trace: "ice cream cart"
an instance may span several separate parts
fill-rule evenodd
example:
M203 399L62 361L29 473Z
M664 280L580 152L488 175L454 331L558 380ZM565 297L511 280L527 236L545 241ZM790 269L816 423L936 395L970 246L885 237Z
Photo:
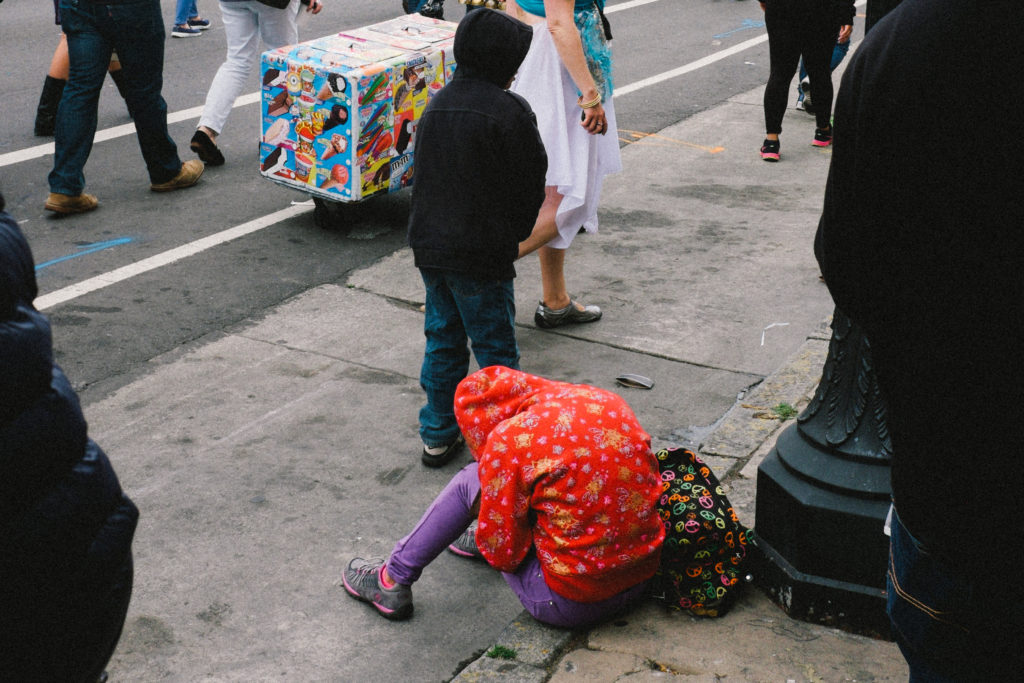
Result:
M315 220L325 227L338 221L336 207L411 186L414 168L413 145L417 123L431 96L448 82L456 69L452 51L456 23L410 14L380 23L264 52L262 56L261 136L259 158L261 174L273 182L309 193L316 205Z

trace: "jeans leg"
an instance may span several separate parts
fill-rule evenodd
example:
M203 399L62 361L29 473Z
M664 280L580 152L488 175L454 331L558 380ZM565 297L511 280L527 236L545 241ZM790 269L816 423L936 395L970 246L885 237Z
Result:
M424 331L426 342L424 358L421 370L420 383L428 398L419 415L421 440L428 446L440 446L451 442L458 436L459 430L454 414L454 396L458 384L469 372L469 351L467 347L467 337L454 296L448 285L449 274L440 271L420 270L426 289Z
M481 281L454 274L448 277L449 286L454 295L464 327L471 342L473 354L480 368L498 365L518 370L520 357L515 334L515 306L513 281Z
M176 0L174 20L173 19L174 25L178 26L187 24L188 18L195 15L190 13L194 11L195 5L194 0Z
M473 521L472 507L480 491L477 462L472 462L458 472L432 503L412 531L397 543L387 563L388 572L392 579L403 585L410 585L420 578L422 570L463 533Z
M165 30L159 2L155 0L138 0L109 6L98 5L105 13L105 29L119 56L127 106L133 117L140 149L152 183L162 183L170 180L180 172L182 165L176 146L169 134L167 124L167 106L162 94L162 78L164 63Z
M55 146L54 165L48 177L50 191L75 196L82 193L85 186L84 167L90 155L97 124L97 110L100 93L113 49L111 44L100 31L95 14L104 10L103 6L69 0L62 3L62 29L67 37L70 65L69 77L58 108L55 129Z
M932 553L915 538L900 520L897 507L891 523L890 561L887 579L887 610L897 642L910 668L910 680L914 682L977 681L1002 680L1001 672L1020 670L1024 667L1024 655L1020 647L1020 635L1024 630L1024 593L1019 585L996 581L996 576L985 570L968 570L951 565L946 559ZM994 559L999 549L988 549Z
M848 53L852 41L848 40L844 43L836 43L833 49L830 65L830 71L834 71L842 62Z
M222 133L235 101L249 82L254 67L258 58L260 23L260 16L249 7L249 3L221 2L220 7L227 44L226 59L219 68L209 88L203 110L198 125L211 129L218 135Z

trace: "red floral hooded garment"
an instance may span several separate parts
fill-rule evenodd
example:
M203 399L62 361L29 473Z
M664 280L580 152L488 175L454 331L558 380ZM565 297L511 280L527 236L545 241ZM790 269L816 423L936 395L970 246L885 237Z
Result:
M650 447L650 435L640 426L628 405L617 394L594 387L553 381L495 365L471 374L459 384L455 399L455 415L473 456L479 463L481 498L477 543L488 562L499 570L513 572L535 547L547 585L558 594L581 603L604 600L652 576L657 568L665 531L654 506L661 493L659 468Z

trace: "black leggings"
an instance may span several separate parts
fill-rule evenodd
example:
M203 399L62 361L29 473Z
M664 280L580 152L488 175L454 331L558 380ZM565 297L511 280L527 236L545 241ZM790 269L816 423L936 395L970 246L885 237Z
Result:
M818 128L827 128L830 124L833 96L833 88L830 69L831 54L838 38L839 27L829 16L828 10L816 13L804 13L790 9L773 11L773 5L769 4L766 10L765 18L769 41L770 63L770 74L763 100L766 130L767 134L779 134L782 130L782 120L787 106L790 86L799 66L799 59L803 56L811 87L811 94Z

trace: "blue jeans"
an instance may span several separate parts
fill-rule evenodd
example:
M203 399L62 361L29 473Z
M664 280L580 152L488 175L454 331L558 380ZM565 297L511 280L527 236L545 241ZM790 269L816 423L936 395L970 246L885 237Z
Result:
M196 4L196 0L176 0L176 8L175 12L174 25L178 26L187 25L189 19L195 18L199 16Z
M448 444L457 438L459 431L454 414L454 398L457 384L468 375L469 365L468 339L472 342L472 351L480 368L499 365L519 370L519 353L514 330L515 306L512 280L496 281L482 280L452 271L420 269L426 290L424 332L426 339L425 353L419 382L426 393L427 401L419 415L421 437L425 445L433 447Z
M1024 607L1017 567L1002 562L999 548L986 546L983 526L999 520L979 521L979 535L959 540L963 553L980 554L990 558L984 571L971 571L955 566L940 556L931 553L908 531L894 510L891 533L887 609L897 642L909 666L911 683L926 683L1005 680L1004 673L1024 669L1021 635L1024 631Z
M86 0L61 0L61 26L67 37L71 72L56 116L54 166L48 178L51 191L69 195L80 195L85 187L84 167L90 154L97 125L97 109L100 93L112 54L116 50L121 64L125 99L136 128L139 145L146 164L151 183L166 183L180 172L182 163L167 128L167 106L161 94L165 33L159 0L130 0L113 5L94 4Z

